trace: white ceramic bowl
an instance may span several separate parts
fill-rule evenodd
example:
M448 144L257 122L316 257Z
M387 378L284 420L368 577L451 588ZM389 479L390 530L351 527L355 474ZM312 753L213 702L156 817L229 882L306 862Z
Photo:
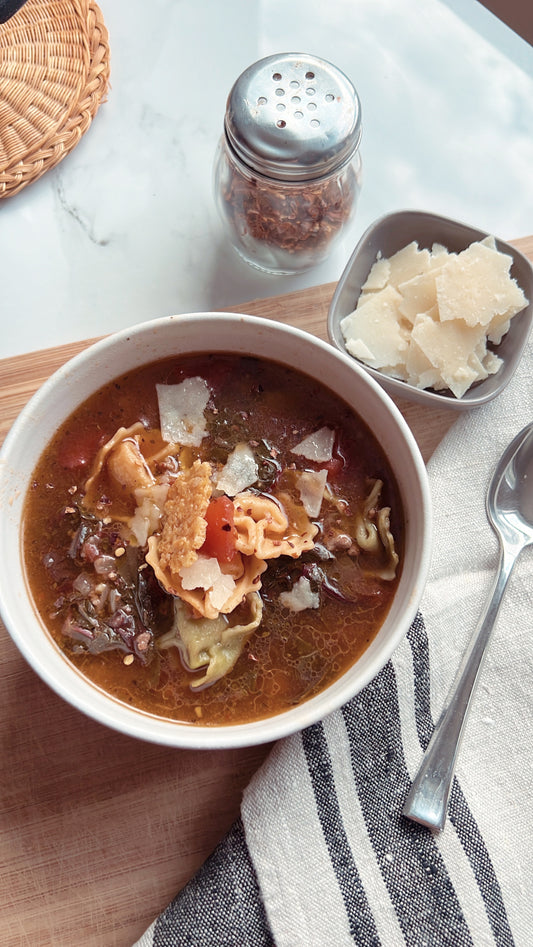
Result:
M484 239L489 233L452 219L425 212L406 210L385 215L373 223L362 236L354 250L338 282L328 313L328 332L330 340L341 352L347 352L340 324L342 319L355 309L362 287L378 254L388 258L413 241L417 241L420 248L431 249L433 243L440 243L451 252L459 252L467 248L472 242ZM503 362L498 372L472 386L459 400L449 391L422 390L403 381L392 378L377 370L358 362L362 367L392 395L429 406L443 407L458 411L466 410L483 405L499 395L512 378L526 344L533 322L533 270L528 259L509 243L495 238L497 250L512 257L511 273L529 300L529 305L512 319L509 331L494 350Z
M12 638L35 671L56 692L85 714L123 733L160 744L192 748L209 748L252 745L271 741L304 728L345 703L378 673L407 631L415 615L427 575L431 525L430 499L425 467L412 434L389 397L352 359L311 335L277 322L238 314L200 313L168 317L134 326L93 345L56 372L33 397L10 430L0 457L0 611ZM83 678L61 653L37 617L28 595L21 555L21 519L25 494L36 462L50 438L74 408L105 383L132 368L174 354L196 353L207 350L211 352L234 352L273 359L320 378L360 414L374 432L391 462L399 485L405 513L405 553L400 583L385 623L364 655L338 680L314 698L280 715L253 723L208 728L197 725L183 725L140 712L115 701Z

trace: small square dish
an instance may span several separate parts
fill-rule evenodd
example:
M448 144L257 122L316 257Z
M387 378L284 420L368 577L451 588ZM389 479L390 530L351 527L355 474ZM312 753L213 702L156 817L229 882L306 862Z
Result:
M533 320L533 269L528 259L510 244L494 237L494 249L512 258L509 275L522 291L528 301L527 305L510 320L509 328L497 345L488 340L487 351L491 360L495 355L501 362L498 369L483 379L475 381L461 396L457 396L448 388L423 388L370 365L348 350L341 324L356 308L363 287L375 262L379 259L388 260L415 241L419 250L439 252L434 248L445 249L450 254L459 254L472 244L491 239L491 234L455 220L425 212L406 210L385 215L372 224L360 239L345 268L336 288L328 313L328 333L330 341L341 351L353 358L391 395L429 405L444 407L459 411L483 405L500 394L513 376L527 341Z

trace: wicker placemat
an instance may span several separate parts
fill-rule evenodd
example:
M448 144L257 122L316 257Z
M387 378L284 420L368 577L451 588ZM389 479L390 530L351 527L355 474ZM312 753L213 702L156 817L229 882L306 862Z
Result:
M109 76L109 56L108 33L98 6L91 0L28 0L14 16L0 26L0 198L12 196L61 161L75 146L88 128L107 92Z

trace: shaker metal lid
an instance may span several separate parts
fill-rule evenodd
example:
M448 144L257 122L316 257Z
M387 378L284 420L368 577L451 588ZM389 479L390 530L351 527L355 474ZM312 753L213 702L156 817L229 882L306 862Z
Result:
M228 96L225 120L226 135L235 152L246 165L263 174L279 180L305 180L322 176L347 161L359 145L361 134L361 106L356 90L344 73L327 61L308 54L286 53L266 57L247 68L236 81Z

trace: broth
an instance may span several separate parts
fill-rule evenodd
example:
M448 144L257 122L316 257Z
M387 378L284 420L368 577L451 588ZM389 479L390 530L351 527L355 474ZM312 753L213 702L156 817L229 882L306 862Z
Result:
M192 724L217 725L247 722L279 713L315 695L344 673L363 654L383 623L396 589L401 568L404 527L400 495L389 463L372 432L348 406L318 380L271 361L229 354L174 357L135 369L105 386L75 410L53 439L37 464L24 506L23 543L27 579L37 611L60 649L82 674L118 700L147 713ZM208 503L223 495L228 519L219 520L214 551L209 541L211 526L202 541L196 537L191 559L220 563L225 583L245 559L257 566L242 605L216 619L226 627L246 627L245 600L261 611L259 623L251 632L240 633L236 660L219 641L208 649L204 639L194 671L182 624L176 641L177 595L163 586L158 564L163 561L163 524L170 521L168 499L179 478L208 465L215 490ZM158 486L169 492L146 542L130 531L135 514L139 520L140 494L115 477L106 445L124 427L124 456L141 448ZM173 391L187 379L201 380L206 389L205 431L196 444L169 446L161 437L160 384ZM271 558L240 555L234 548L239 509L245 519L255 501L290 521L292 527L270 545ZM217 479L240 450L256 476L235 498L216 487ZM218 680L212 664L222 650L228 668ZM195 506L185 484L184 524ZM184 605L193 630L201 625L191 603ZM329 453L319 442L325 431L333 442ZM293 549L294 535L304 537L299 555ZM214 681L198 688L207 667ZM277 555L276 543L283 541L290 554ZM298 451L311 435L310 456ZM313 513L317 488L322 496L318 513ZM156 549L146 564L147 541ZM177 580L185 586L186 566ZM207 632L218 627L206 620ZM311 500L304 498L310 483Z

